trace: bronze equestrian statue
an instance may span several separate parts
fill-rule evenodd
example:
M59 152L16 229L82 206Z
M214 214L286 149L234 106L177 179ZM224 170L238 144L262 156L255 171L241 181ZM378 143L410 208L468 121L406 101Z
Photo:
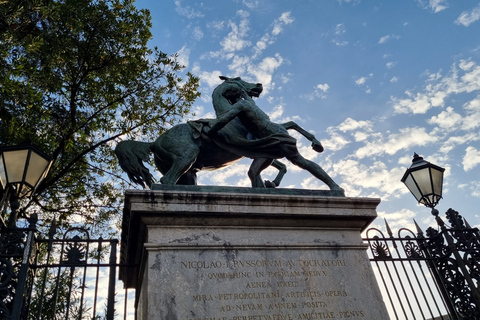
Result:
M157 168L163 175L160 181L163 184L175 184L196 185L196 175L198 171L219 169L232 164L245 157L254 159L248 173L253 187L277 187L286 171L285 165L276 159L285 157L296 165L308 171L323 182L332 190L344 192L319 165L301 156L296 148L296 140L288 134L287 129L294 129L303 135L312 142L312 148L318 152L324 151L322 145L315 137L293 122L278 124L271 122L269 118L255 103L252 97L258 97L263 89L262 85L245 82L240 78L219 77L225 81L213 90L212 99L217 119L201 119L177 125L166 131L153 143L130 141L121 141L115 149L120 165L132 181L143 186L152 186L152 177L148 169L143 165L143 161L147 161L150 153L154 153L154 161ZM271 165L279 169L279 174L273 182L261 180L260 172Z

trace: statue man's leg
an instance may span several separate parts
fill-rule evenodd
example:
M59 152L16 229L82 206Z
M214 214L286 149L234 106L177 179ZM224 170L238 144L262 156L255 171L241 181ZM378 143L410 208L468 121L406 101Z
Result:
M332 190L343 190L319 165L314 162L304 158L298 153L292 156L288 156L287 159L291 161L291 162L299 167L308 171L314 176L323 182Z
M252 187L261 187L265 188L266 186L264 182L261 177L260 173L265 169L271 165L273 161L273 159L265 158L255 158L252 163L249 169L248 174L252 184Z

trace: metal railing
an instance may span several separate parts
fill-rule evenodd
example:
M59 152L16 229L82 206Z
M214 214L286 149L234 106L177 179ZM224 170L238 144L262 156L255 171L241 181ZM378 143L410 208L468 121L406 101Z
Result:
M87 230L79 228L70 229L59 239L54 238L55 230L51 228L48 239L35 238L36 228L36 220L34 216L28 228L9 229L3 226L0 237L0 319L104 319L134 319L134 290L122 289L123 285L117 279L118 269L122 266L117 263L118 240L91 239Z
M456 211L449 209L446 214L451 226L446 225L437 213L436 218L439 230L428 228L425 236L423 232L416 223L416 232L403 228L399 230L396 237L385 220L387 237L379 229L373 228L368 229L364 240L369 246L369 256L388 310L392 319L464 319L473 320L480 319L480 294L478 286L480 282L480 235L477 228L471 228Z
M134 319L134 290L119 289L123 286L116 278L120 268L125 266L117 263L118 239L91 239L87 230L78 228L69 229L61 238L54 238L55 230L51 229L47 239L35 238L37 217L31 216L28 228L10 228L0 224L0 319L108 319ZM364 240L369 246L369 256L388 310L392 319L452 319L480 319L480 234L477 228L471 228L456 211L451 209L447 211L448 226L436 215L438 229L428 228L425 235L418 225L416 232L402 227L395 236L386 222L387 235L375 228L368 229Z

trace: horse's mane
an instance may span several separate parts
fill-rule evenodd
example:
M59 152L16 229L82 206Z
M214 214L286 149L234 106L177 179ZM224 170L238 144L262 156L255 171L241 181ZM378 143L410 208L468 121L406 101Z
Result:
M217 117L221 116L225 112L230 109L231 105L241 96L241 89L234 83L225 81L219 85L213 90L212 97L212 101L215 112Z

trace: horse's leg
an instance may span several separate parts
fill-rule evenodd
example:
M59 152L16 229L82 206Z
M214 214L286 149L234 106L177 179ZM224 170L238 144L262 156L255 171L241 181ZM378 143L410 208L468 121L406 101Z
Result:
M265 188L266 186L261 177L260 173L265 169L272 164L273 160L274 159L264 158L255 158L252 162L252 163L248 171L248 176L250 179L253 187Z
M195 145L188 149L183 149L181 154L171 154L170 156L172 159L172 165L168 171L163 175L160 181L163 184L173 185L177 183L181 176L185 174L191 167L195 161L197 157L199 152L199 148Z
M275 181L269 182L273 184L273 187L275 187L279 186L283 178L287 171L286 165L279 161L275 159L272 163L271 165L277 169L279 170L279 172L274 180ZM266 180L266 184L268 184L267 182Z
M331 190L344 191L319 165L312 161L306 159L297 152L295 155L290 155L286 158L291 161L291 162L299 167L308 171L317 178L326 184Z
M195 162L200 151L199 147L193 138L191 127L187 124L182 124L175 126L160 136L154 144L154 152L156 165L163 174L162 178L159 180L163 184L174 185L191 167Z
M274 188L279 186L284 176L287 171L285 164L277 160L273 160L268 158L256 158L252 163L248 171L248 175L252 183L252 187L261 187ZM270 165L274 167L279 170L279 171L274 181L267 180L263 181L261 177L261 172L266 169Z
M196 172L192 171L194 170L190 170L181 176L177 182L177 184L182 185L197 185L197 177Z
M281 125L287 129L291 129L295 130L301 134L307 139L312 142L311 146L315 151L319 152L319 153L324 151L324 149L320 142L316 139L314 135L308 132L301 127L293 121L288 122Z

